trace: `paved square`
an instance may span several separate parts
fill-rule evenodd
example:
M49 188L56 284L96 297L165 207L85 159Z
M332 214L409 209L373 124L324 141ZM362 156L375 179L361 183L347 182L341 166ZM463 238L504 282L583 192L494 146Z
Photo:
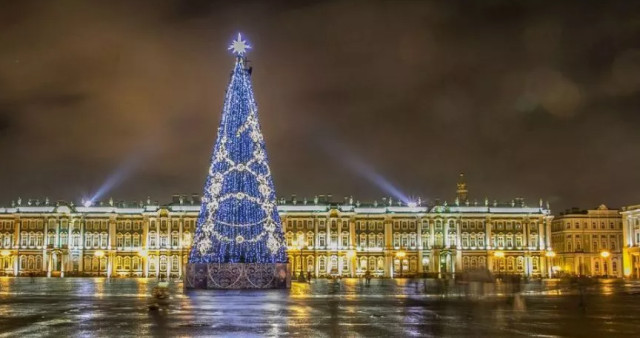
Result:
M0 337L35 336L208 336L213 335L236 336L307 336L321 337L342 336L465 336L506 337L538 335L543 336L580 336L607 337L632 336L640 331L640 283L607 282L584 287L584 307L580 306L580 293L577 287L567 283L529 283L520 288L521 297L513 298L507 285L444 285L432 280L373 280L369 286L359 279L345 279L338 283L326 280L314 280L312 284L294 284L291 290L211 291L189 291L185 294L180 283L171 283L172 297L157 310L149 310L149 305L157 303L150 293L157 281L141 279L67 278L61 279L1 277L0 282Z

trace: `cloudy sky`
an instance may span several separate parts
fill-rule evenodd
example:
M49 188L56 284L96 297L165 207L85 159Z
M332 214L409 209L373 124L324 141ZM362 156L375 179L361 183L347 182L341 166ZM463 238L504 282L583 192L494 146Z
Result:
M176 1L2 1L0 5L0 205L20 197L76 200L93 195L108 181L103 197L132 200L151 198L166 203L174 193L201 193L233 58L226 47L240 30L254 47L249 56L254 67L253 80L278 195L310 196L330 193L339 198L347 194L364 201L394 195L392 186L405 196L453 200L458 172L466 172L471 198L508 201L523 196L532 205L544 197L555 211L573 206L588 208L603 203L616 207L640 202L640 2L617 1L462 1L420 2L416 1L258 2L233 5L223 2Z

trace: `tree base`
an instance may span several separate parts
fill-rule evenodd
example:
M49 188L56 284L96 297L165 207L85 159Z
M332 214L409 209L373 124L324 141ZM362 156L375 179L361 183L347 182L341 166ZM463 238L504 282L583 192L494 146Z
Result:
M184 284L184 289L286 289L291 287L291 275L287 268L287 263L187 263Z

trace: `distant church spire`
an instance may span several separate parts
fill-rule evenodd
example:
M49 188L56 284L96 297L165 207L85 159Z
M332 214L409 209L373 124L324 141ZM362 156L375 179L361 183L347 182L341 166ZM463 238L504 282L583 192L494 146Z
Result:
M467 198L468 192L466 182L464 177L464 173L460 173L458 182L457 183L457 188L456 192L457 196L457 201L458 199L460 203L464 203L467 202Z

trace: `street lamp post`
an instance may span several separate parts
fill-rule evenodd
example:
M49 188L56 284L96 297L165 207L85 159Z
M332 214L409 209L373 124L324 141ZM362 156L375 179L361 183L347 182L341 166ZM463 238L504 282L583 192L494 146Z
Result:
M300 272L298 278L298 282L306 282L306 279L304 275L304 261L303 254L304 240L304 236L299 234L297 244L298 248L300 251Z
M406 252L402 251L398 251L396 254L396 257L399 259L400 263L400 278L402 278L403 274L403 265L404 257L406 256Z

